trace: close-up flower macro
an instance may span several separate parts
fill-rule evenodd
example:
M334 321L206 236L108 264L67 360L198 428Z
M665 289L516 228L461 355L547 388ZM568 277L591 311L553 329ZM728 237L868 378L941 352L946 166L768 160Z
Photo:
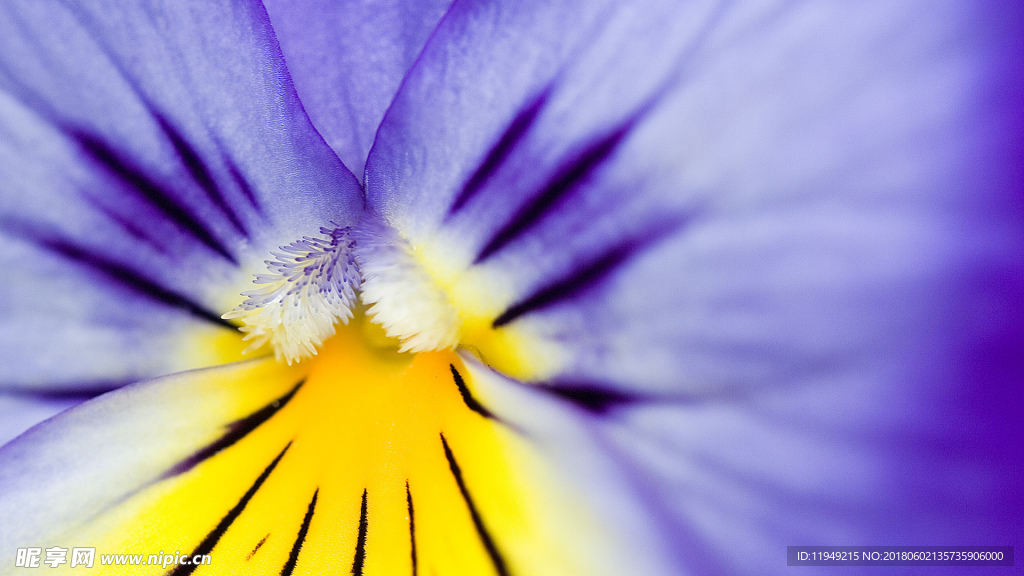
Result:
M618 576L1010 573L1024 533L1024 7L1014 1L442 0L0 0L0 574ZM829 565L838 555L798 556L813 547L850 547L850 566ZM887 568L867 552L898 553Z

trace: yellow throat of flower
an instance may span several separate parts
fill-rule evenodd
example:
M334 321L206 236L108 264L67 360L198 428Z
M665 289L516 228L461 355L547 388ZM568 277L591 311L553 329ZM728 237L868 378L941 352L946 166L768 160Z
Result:
M229 410L233 420L220 436L207 439L208 446L170 472L154 490L143 493L96 524L101 533L91 535L107 549L211 553L216 565L197 573L277 573L291 562L296 574L316 574L321 566L335 566L338 572L368 574L412 574L418 565L420 573L504 575L506 558L495 542L523 539L522 495L510 480L517 474L509 459L509 429L480 403L470 372L458 354L450 350L401 354L398 342L384 335L380 327L358 314L322 344L316 356L289 366L269 358L236 364L230 377L238 391ZM487 523L486 518L502 518L502 523ZM197 549L194 542L203 542L209 549ZM145 531L125 526L145 526Z

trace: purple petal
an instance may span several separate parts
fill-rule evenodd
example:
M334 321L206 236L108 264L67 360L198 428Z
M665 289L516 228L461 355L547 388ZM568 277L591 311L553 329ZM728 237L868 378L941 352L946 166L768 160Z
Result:
M345 164L361 179L366 158L381 120L397 89L437 23L450 5L452 0L427 0L412 2L385 0L366 2L347 0L264 0L300 97L314 124Z
M950 542L978 545L1020 545L1019 526L1022 494L1013 466L1020 461L1019 440L1007 432L1014 415L999 403L1015 401L1011 394L979 401L970 406L937 406L933 393L904 391L836 373L827 381L810 382L738 397L677 404L653 403L626 408L604 420L604 434L611 451L638 481L636 489L662 519L663 533L677 542L678 562L695 574L788 573L783 562L769 568L763 562L792 545L939 545ZM946 567L934 572L957 574L963 567ZM929 411L909 407L929 406ZM835 568L819 568L821 574Z
M1022 17L1019 7L907 1L845 6L798 3L753 5L651 2L580 9L567 3L455 4L425 49L384 121L367 166L367 198L414 246L449 245L451 280L487 276L508 295L491 322L496 331L512 327L565 355L561 369L537 382L606 422L604 432L669 536L687 542L678 559L684 571L729 573L771 570L752 563L801 540L832 544L1020 541L1012 526L1020 520L1020 408L1024 366L1022 172ZM730 536L749 556L727 548Z
M453 239L451 260L510 287L493 327L513 326L565 351L569 360L559 376L562 384L688 395L787 379L799 371L851 361L900 367L922 363L921 350L952 347L961 354L989 333L1018 338L1014 317L1008 315L1021 283L1020 174L1012 162L1021 149L1018 43L1014 10L903 2L870 7L822 7L811 3L759 8L654 2L581 11L566 3L517 3L515 7L457 4L438 29L385 119L366 171L369 203L418 246L439 238ZM982 321L965 307L986 306Z
M0 231L5 241L0 288L1 385L20 387L58 386L95 388L209 363L209 354L194 354L203 342L231 337L232 327L219 317L236 303L238 288L271 249L316 231L330 221L351 224L363 204L357 183L311 126L291 85L266 14L258 3L213 6L185 1L162 7L89 2L50 3L8 2L0 12L0 140Z
M1019 521L1024 495L1018 480L1021 458L1020 430L1007 425L1019 419L1020 392L993 393L982 385L972 390L975 400L941 405L933 392L894 388L842 370L821 379L763 388L746 394L681 402L649 401L621 405L599 414L570 402L559 402L537 388L507 380L477 364L469 363L481 401L495 416L522 434L543 461L539 469L522 469L549 481L533 483L544 487L547 502L583 504L592 516L586 519L554 509L530 510L556 533L560 548L583 573L688 574L788 574L784 558L787 545L859 546L864 545L1020 545ZM962 574L963 567L932 568L935 573ZM834 574L832 567L800 569L813 574Z

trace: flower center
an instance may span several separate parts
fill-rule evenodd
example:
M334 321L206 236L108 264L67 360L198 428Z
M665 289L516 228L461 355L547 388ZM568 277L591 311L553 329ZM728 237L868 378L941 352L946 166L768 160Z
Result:
M364 313L369 322L361 323L370 341L388 341L377 347L397 349L402 354L465 348L486 364L510 376L526 380L539 380L553 373L561 363L560 350L518 326L495 326L494 321L515 299L510 290L514 279L500 277L465 265L458 246L411 243L379 215L368 211L356 227L321 228L321 237L306 237L272 252L273 259L265 261L268 271L256 274L254 283L262 287L242 293L244 301L222 317L240 320L250 352L271 344L278 360L290 364L316 354L325 341L335 334L338 323L347 324L354 314Z
M346 324L352 316L361 280L353 255L353 241L348 227L319 229L323 238L305 237L271 253L274 259L266 260L267 272L255 274L255 282L260 288L242 293L244 301L222 317L226 319L239 319L244 325L239 329L247 335L243 339L250 342L246 354L271 343L278 361L283 360L289 364L315 354L325 339L335 334L336 323Z

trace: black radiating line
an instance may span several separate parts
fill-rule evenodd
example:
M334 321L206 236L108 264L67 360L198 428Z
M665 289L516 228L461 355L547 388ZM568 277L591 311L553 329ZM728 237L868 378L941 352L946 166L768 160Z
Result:
M598 166L602 165L617 148L632 127L632 120L615 131L587 147L568 165L560 169L545 186L540 193L519 210L491 239L479 252L474 263L478 264L494 254L537 223L565 197L589 177Z
M628 246L619 246L610 250L567 277L558 280L540 289L525 299L511 306L493 321L492 326L496 328L509 323L523 314L552 305L563 300L569 299L603 279L614 269L624 262L633 250Z
M351 573L354 576L362 576L365 559L365 547L368 527L367 506L367 489L363 490L360 514L360 521L358 531L356 547Z
M301 379L289 392L252 414L229 424L226 433L213 442L177 464L164 475L165 478L181 474L190 470L200 463L239 441L273 416L291 400L305 381Z
M469 409L487 418L494 418L493 414L476 400L468 389L462 377L453 364L450 364L450 369L456 384L464 402Z
M598 415L603 415L621 405L633 403L639 400L637 396L618 391L603 389L588 385L572 384L537 385L537 389L571 402L583 409Z
M243 194L257 212L263 213L262 208L249 181L239 170L235 164L228 159L225 159L226 164L233 179Z
M81 147L95 161L101 164L128 184L146 200L183 229L189 232L199 241L231 262L237 265L238 261L214 235L203 222L175 199L173 193L168 191L139 169L133 166L116 151L96 136L78 129L68 128L67 133L78 142Z
M265 469L239 501L193 551L192 556L209 554L234 521L238 518L249 502L269 476L291 446L291 440L277 456ZM194 572L199 564L188 564L186 565L179 565L169 572L167 576L186 576Z
M492 147L483 161L467 181L449 209L449 215L456 213L463 208L470 198L476 194L504 161L515 146L519 142L535 121L547 98L549 91L545 90L530 103L518 113L496 144Z
M461 470L442 432L440 435L444 451L453 475L471 516L478 534L484 546L490 557L499 576L508 576L509 574L506 564L484 524L464 482Z
M409 486L408 480L406 480L407 508L409 519L409 527L411 546L412 572L412 576L417 576L418 568L418 562L416 546L415 524L413 500Z
M184 297L161 286L132 269L89 250L72 242L38 230L32 230L30 225L14 225L6 221L3 226L8 232L29 241L62 257L92 269L113 281L150 299L168 306L182 309L197 317L217 325L234 330L236 326L200 305Z
M526 313L547 307L574 297L606 279L609 274L633 256L655 243L667 238L694 219L695 212L688 213L663 214L648 223L640 233L621 241L565 277L540 288L529 296L508 308L492 322L492 327L496 328L507 324Z
M133 382L134 380L84 384L78 386L67 384L47 384L47 388L34 389L30 388L16 388L4 390L3 395L35 399L46 401L50 400L59 401L64 400L85 401L106 393Z
M208 167L199 154L176 128L162 115L151 109L153 115L183 162L193 179L242 236L249 237L248 231L241 222L235 211L230 207L217 185Z
M296 567L298 559L300 553L309 529L315 510L319 490L317 488L309 504L301 526L299 530L288 559L280 572L281 576L290 576Z

